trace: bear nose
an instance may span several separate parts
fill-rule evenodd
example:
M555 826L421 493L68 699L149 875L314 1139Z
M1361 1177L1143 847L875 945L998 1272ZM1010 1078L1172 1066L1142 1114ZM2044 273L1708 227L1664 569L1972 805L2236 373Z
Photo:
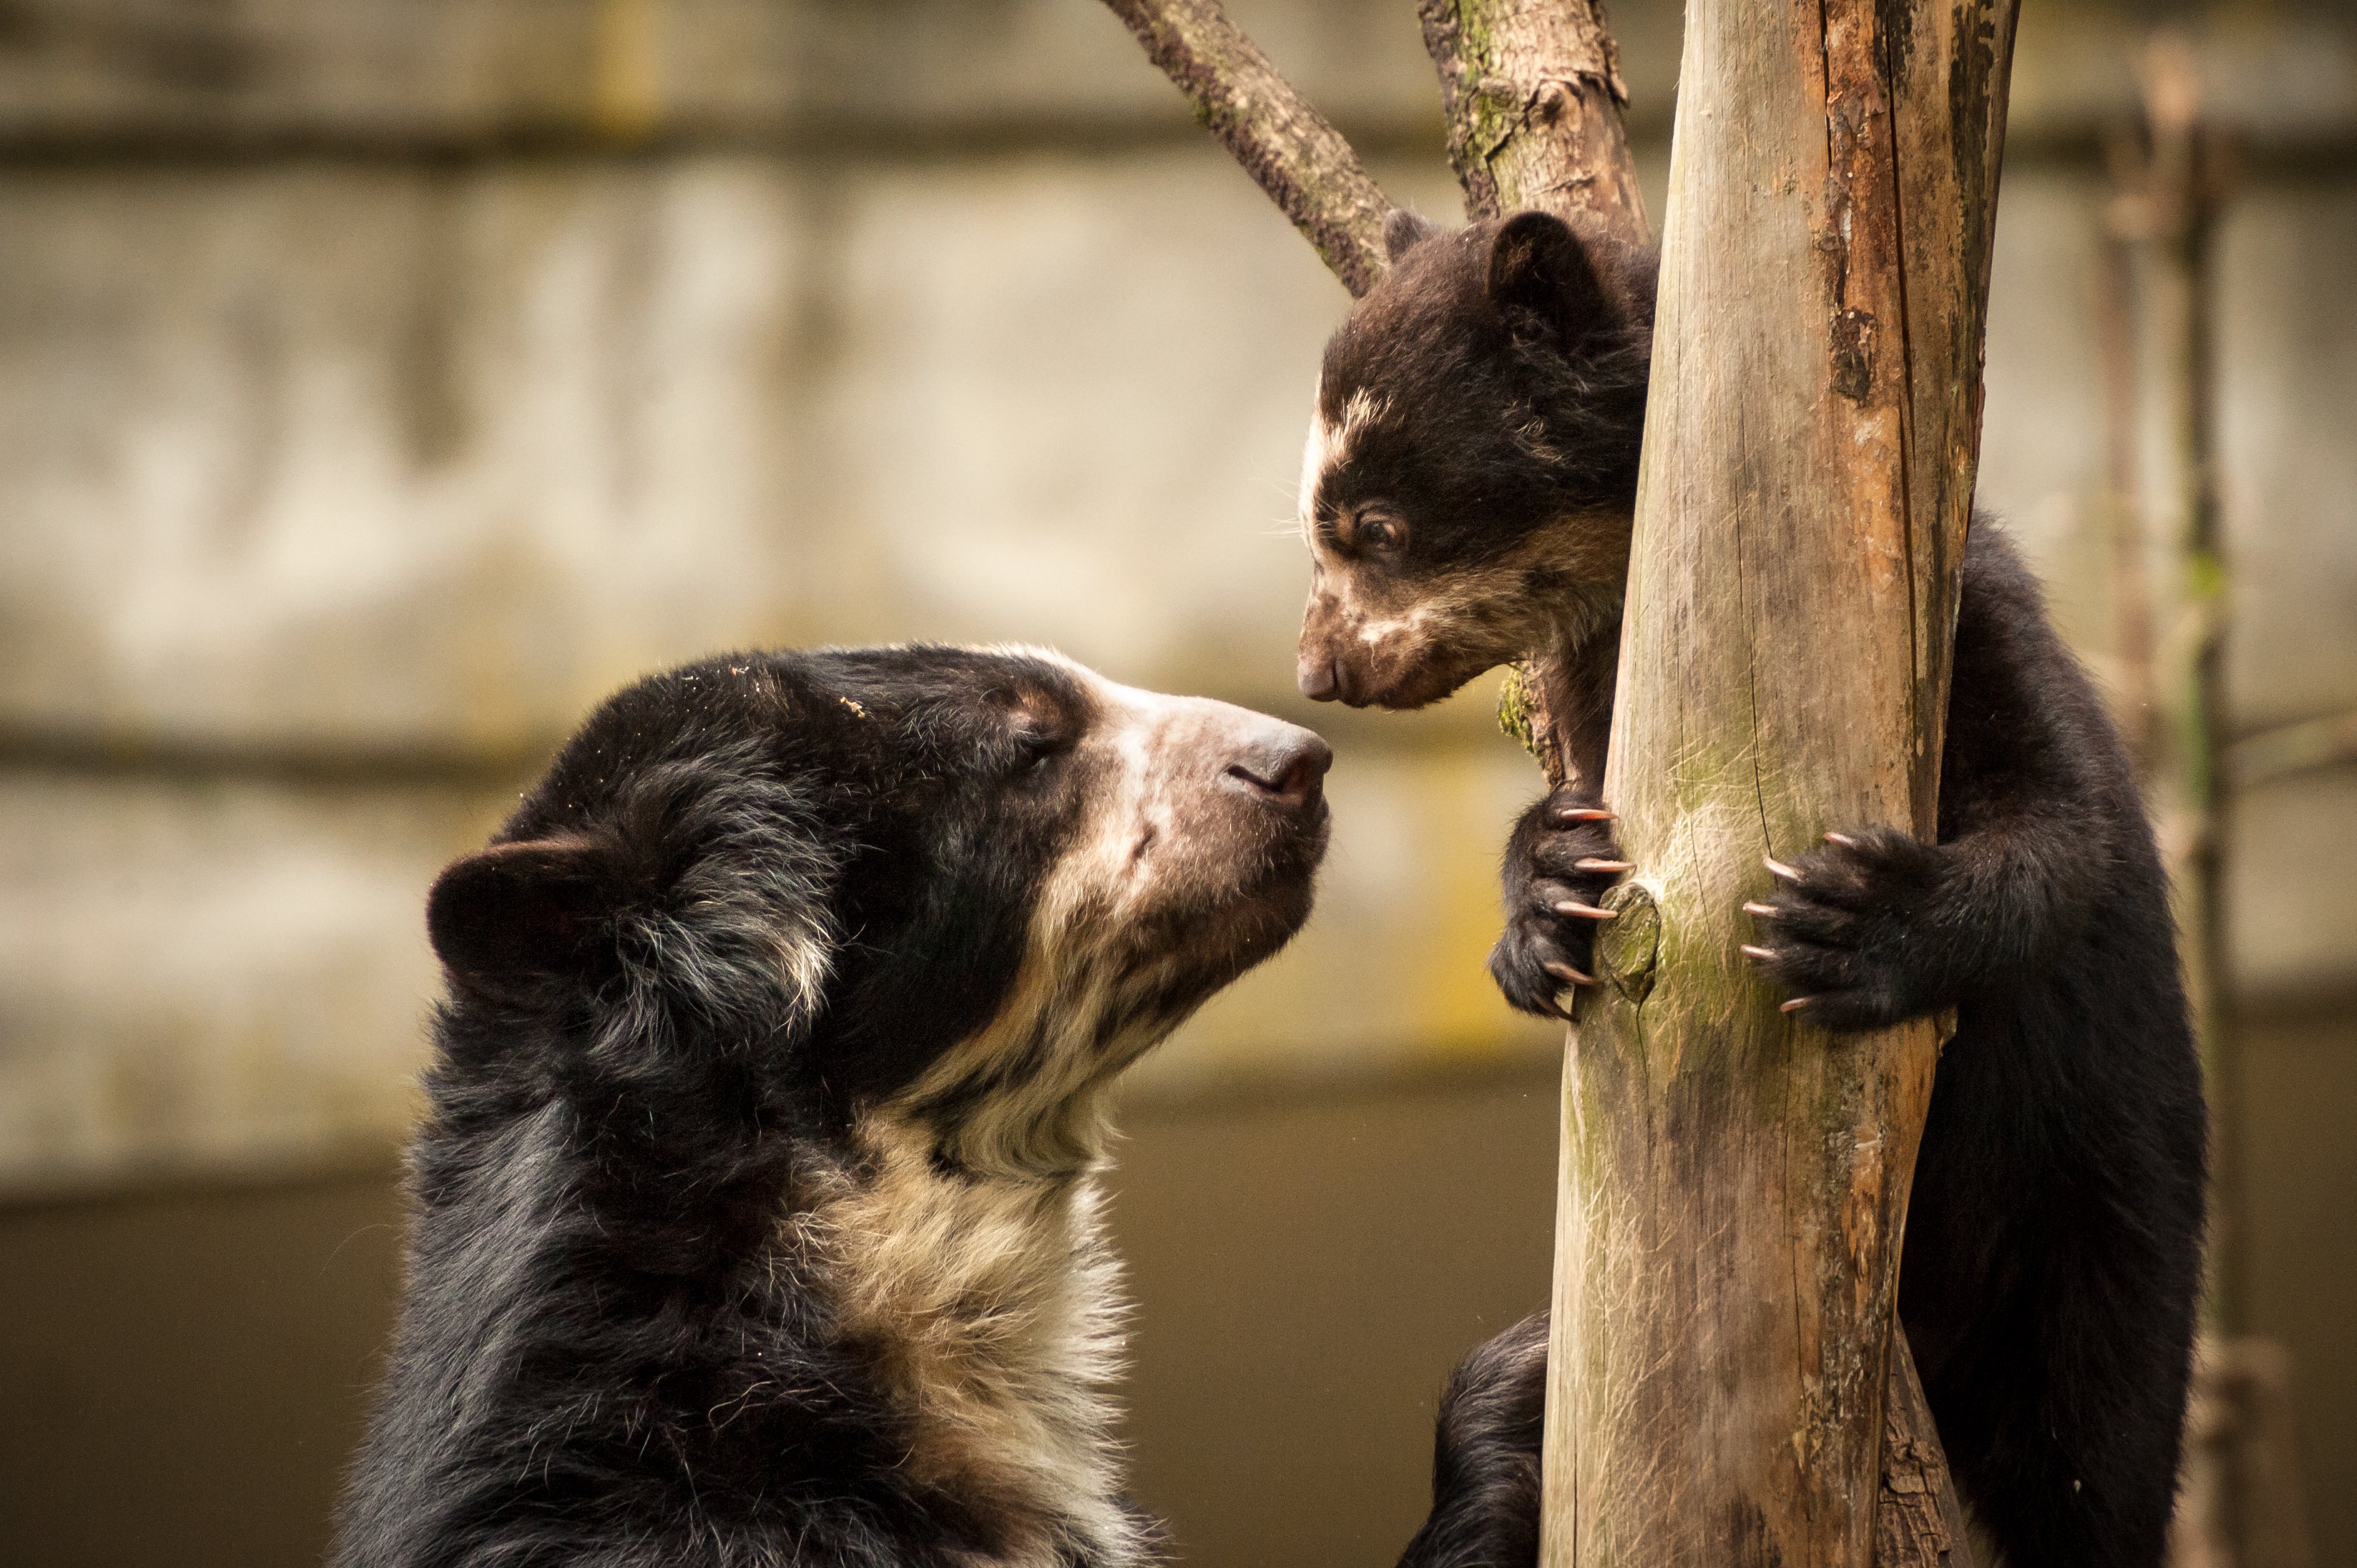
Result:
M1225 775L1276 804L1297 809L1310 805L1321 798L1322 779L1333 763L1330 746L1314 732L1292 725L1276 725L1252 738L1225 769Z
M1303 695L1316 701L1332 701L1338 693L1338 681L1332 662L1323 652L1303 649L1297 659L1297 685Z

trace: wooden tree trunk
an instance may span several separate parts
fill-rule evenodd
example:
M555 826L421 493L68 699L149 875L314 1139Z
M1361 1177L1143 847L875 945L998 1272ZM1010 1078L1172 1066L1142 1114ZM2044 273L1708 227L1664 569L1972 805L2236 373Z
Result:
M1729 0L1700 0L1689 20L1663 310L1627 639L1608 785L1646 863L1600 955L1612 986L1568 1058L1547 1444L1546 1560L1840 1562L1959 1568L1970 1561L1956 1498L1892 1305L1906 1193L1938 1045L1931 1025L1837 1043L1792 1028L1735 961L1735 908L1770 844L1794 854L1825 825L1887 822L1932 834L1957 574L1976 462L1983 313L2016 0L1887 0L1748 19ZM1543 208L1625 244L1651 240L1622 124L1618 55L1598 0L1418 0L1469 215ZM1369 287L1378 235L1355 160L1208 0L1107 0L1355 295ZM1529 716L1551 780L1598 768L1555 736L1550 700L1612 677L1608 665L1528 671Z
M1833 0L1803 10L1695 0L1689 11L1665 234L1655 356L1608 778L1626 850L1639 864L1598 950L1606 982L1583 1007L1566 1087L1544 1563L1865 1564L1872 1560L1885 1378L1907 1192L1940 1041L1932 1022L1843 1038L1796 1025L1738 956L1742 901L1768 891L1762 856L1798 857L1831 828L1888 823L1932 837L1953 612L1978 444L1982 326L2013 18L2011 0Z

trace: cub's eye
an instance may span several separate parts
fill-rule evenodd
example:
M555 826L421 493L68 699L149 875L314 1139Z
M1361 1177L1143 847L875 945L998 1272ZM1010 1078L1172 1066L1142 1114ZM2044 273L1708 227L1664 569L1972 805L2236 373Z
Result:
M1375 511L1361 513L1355 521L1352 532L1352 543L1359 550L1375 553L1394 553L1405 545L1406 537L1405 524L1392 514Z

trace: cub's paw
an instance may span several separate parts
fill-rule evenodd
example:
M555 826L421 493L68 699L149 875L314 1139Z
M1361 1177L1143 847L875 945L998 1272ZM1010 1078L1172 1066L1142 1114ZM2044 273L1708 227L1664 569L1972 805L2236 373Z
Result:
M1548 1314L1543 1311L1524 1319L1469 1354L1453 1373L1442 1397L1436 1439L1433 1512L1401 1560L1401 1568L1527 1568L1536 1563L1541 1498L1541 1458L1549 1329Z
M1768 859L1774 885L1767 900L1745 903L1758 939L1740 950L1792 994L1782 1009L1829 1030L1861 1030L1885 1026L1943 1006L1937 981L1943 939L1936 915L1944 863L1942 850L1893 829L1825 833L1824 845L1790 865Z
M1593 983L1593 943L1597 924L1612 917L1598 902L1631 865L1620 857L1609 829L1614 816L1591 796L1566 786L1537 802L1521 817L1506 846L1501 877L1506 926L1489 960L1490 972L1508 1002L1520 1010L1558 1018L1569 1016L1556 997L1566 987Z

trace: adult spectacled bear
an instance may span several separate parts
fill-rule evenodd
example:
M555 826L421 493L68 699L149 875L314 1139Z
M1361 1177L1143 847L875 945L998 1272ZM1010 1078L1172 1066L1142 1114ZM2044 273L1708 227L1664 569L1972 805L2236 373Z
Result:
M2201 1261L2206 1122L2164 876L2130 763L2097 694L2050 626L2036 583L2001 532L1976 517L1965 551L1935 843L1885 830L1840 834L1784 866L1748 906L1758 934L1746 949L1810 1023L1867 1029L1954 1007L1958 1026L1941 1059L1918 1161L1900 1276L1900 1311L1964 1498L2013 1568L2147 1568L2161 1562L2175 1491ZM1540 654L1564 676L1551 693L1577 777L1522 816L1504 854L1505 929L1490 967L1515 1007L1562 1016L1561 994L1588 983L1598 897L1624 870L1599 800L1650 366L1656 260L1531 211L1448 232L1403 212L1386 222L1390 267L1326 347L1300 499L1314 577L1300 639L1299 685L1310 698L1413 709L1503 661ZM1440 1469L1492 1466L1488 1531L1461 1516L1440 1561L1532 1562L1543 1327L1506 1335L1458 1373ZM1808 650L1793 649L1790 673L1805 680Z
M1328 830L1326 745L1309 731L1215 702L1131 691L1045 651L916 647L722 657L648 680L608 702L486 848L450 865L430 893L427 926L448 978L409 1176L416 1213L404 1302L384 1391L348 1487L334 1562L350 1568L423 1564L1115 1566L1151 1560L1155 1528L1124 1498L1107 1394L1120 1341L1114 1265L1097 1219L1109 1084L1210 994L1282 946L1307 917Z

